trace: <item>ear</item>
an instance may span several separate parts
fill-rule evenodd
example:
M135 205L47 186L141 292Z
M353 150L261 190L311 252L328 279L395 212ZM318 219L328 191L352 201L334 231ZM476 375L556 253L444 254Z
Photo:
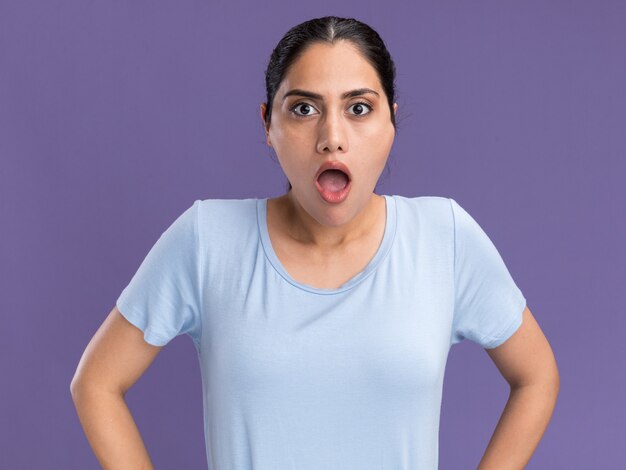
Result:
M394 103L393 107L394 111L394 117L397 113L398 103L396 103L398 102Z
M266 124L265 119L267 108L266 104L265 103L261 103L260 108L261 117L264 129L265 129L266 137L266 141L267 145L271 147L271 143L269 135L269 129Z

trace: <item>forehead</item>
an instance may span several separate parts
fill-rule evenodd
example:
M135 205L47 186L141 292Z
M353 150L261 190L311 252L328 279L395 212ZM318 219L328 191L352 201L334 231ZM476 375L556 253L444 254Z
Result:
M344 91L350 88L363 87L369 87L380 91L380 81L374 68L361 54L355 45L347 41L339 41L334 44L324 43L315 43L307 47L303 53L290 67L283 79L280 88L283 94L291 88L304 88L314 90L323 93L327 90L337 90Z

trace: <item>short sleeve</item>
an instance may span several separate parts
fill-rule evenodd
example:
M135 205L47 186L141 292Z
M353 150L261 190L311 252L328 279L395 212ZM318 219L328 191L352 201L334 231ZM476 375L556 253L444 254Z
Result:
M526 299L514 281L496 247L479 225L454 199L449 198L451 203L454 228L454 265L455 303L451 339L451 344L455 344L467 338L487 349L495 348L505 342L521 325L523 311L526 305Z
M198 214L201 201L196 200L193 205L184 211L162 234L147 254L129 283L122 291L116 302L117 308L125 318L143 332L145 341L156 346L164 346L177 335L188 334L194 342L195 346L199 350L201 332L200 263L198 236Z

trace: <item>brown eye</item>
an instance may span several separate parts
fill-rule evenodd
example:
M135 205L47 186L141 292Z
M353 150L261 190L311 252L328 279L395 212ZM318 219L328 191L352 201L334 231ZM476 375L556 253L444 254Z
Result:
M292 112L297 116L300 117L306 117L312 115L310 112L313 108L310 104L306 103L297 103L297 104L293 106L290 110ZM302 112L306 113L305 114L301 114L294 111L299 108Z
M372 110L373 108L369 105L363 102L359 102L352 105L350 106L355 109L355 114L353 115L359 116L363 116L369 114ZM364 109L366 109L369 111L365 112L364 113Z

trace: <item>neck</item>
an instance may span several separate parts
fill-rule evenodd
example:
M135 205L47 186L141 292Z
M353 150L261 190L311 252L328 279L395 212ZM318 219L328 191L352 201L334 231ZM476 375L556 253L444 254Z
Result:
M377 205L383 197L373 193L364 208L357 213L352 219L340 225L326 225L319 222L303 208L294 196L291 190L281 198L284 205L284 219L287 232L297 242L324 251L331 251L339 249L356 240L362 239L364 235L369 233L374 223Z

